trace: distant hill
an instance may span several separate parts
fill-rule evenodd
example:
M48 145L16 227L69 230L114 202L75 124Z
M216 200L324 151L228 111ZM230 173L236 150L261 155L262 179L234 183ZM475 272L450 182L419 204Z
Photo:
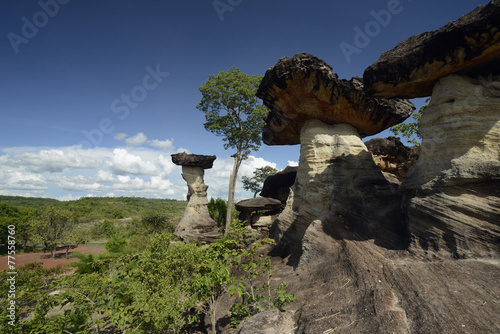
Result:
M153 199L134 197L85 197L77 200L69 201L60 201L48 198L41 198L14 196L4 196L0 195L0 203L4 203L10 206L22 209L35 210L40 210L48 205L52 205L72 212L81 222L92 221L102 219L120 219L130 217L139 217L145 213L155 211L170 212L182 216L188 202L169 199Z

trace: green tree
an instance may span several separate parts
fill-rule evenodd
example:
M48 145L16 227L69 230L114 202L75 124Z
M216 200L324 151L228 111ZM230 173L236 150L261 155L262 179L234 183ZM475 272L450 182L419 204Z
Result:
M270 166L265 166L256 169L253 174L253 177L249 177L243 176L242 179L243 184L243 188L248 191L252 191L254 194L254 199L258 192L262 190L262 187L264 182L268 176L276 174L278 170Z
M71 240L74 223L70 216L69 212L58 209L52 205L48 205L42 212L41 216L33 220L32 222L35 233L45 244L51 251L51 256L55 258L55 252L58 244L65 243Z
M258 86L262 80L262 76L248 75L233 67L226 71L219 72L217 76L210 74L208 81L201 86L202 100L196 107L205 113L206 123L204 123L205 129L223 138L225 150L231 148L236 149L236 153L231 156L234 160L233 170L230 176L225 233L229 231L231 221L235 187L238 171L242 162L253 151L258 150L261 144L261 134L264 123L263 118L267 114L267 110L260 102L255 95Z
M422 106L419 110L413 113L412 117L415 122L402 123L394 126L389 129L392 132L397 136L397 135L401 134L402 137L407 138L408 142L415 146L419 146L422 138L419 131L419 123L422 115L425 110L428 107L430 98L426 100L427 103Z

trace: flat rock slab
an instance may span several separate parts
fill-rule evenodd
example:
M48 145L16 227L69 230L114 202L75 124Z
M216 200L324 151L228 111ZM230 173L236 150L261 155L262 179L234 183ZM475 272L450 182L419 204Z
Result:
M183 153L171 154L172 162L177 165L184 166L196 167L200 167L204 169L209 169L213 167L213 163L216 158L216 155L205 155L189 154L182 152Z
M500 0L494 0L486 5L479 6L473 11L437 30L413 36L406 40L399 43L394 49L385 51L375 63L366 69L363 76L365 90L368 95L387 98L412 98L430 96L434 85L439 79L454 73L465 74L473 77L493 75L500 73Z
M279 200L271 198L259 197L243 200L235 204L236 209L239 211L246 211L267 210L271 210L279 208L283 204Z

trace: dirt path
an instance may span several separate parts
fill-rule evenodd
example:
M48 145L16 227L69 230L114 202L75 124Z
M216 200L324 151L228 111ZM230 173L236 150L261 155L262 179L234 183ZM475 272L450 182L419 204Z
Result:
M47 269L56 267L56 266L68 264L75 261L79 259L71 255L76 252L84 254L97 254L105 250L104 245L91 244L79 246L69 252L69 257L67 260L64 253L67 251L63 250L57 251L55 258L51 258L50 252L42 253L44 252L16 254L13 261L11 257L11 260L15 263L15 267L18 268L28 263L35 262L43 262L42 267ZM8 256L0 256L0 270L7 269L8 261Z

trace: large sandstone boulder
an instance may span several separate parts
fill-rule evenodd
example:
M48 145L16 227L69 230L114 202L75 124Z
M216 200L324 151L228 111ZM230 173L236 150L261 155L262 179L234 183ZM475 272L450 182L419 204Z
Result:
M412 247L413 251L431 256L452 256L456 257L487 256L500 256L500 77L493 76L487 81L456 75L451 75L438 81L434 88L430 104L422 116L420 126L422 138L422 150L420 158L409 172L401 187L407 192L408 225L413 238Z
M215 156L209 156L181 153L172 155L172 161L176 164L182 166L182 177L187 182L188 188L188 192L187 196L188 202L185 212L174 233L176 236L185 241L192 241L209 242L214 241L221 236L216 222L209 216L208 208L207 191L208 187L204 182L204 170L212 167Z
M478 7L473 11L435 31L425 32L401 42L393 49L385 52L381 55L380 59L366 69L363 76L365 88L368 94L379 97L389 98L398 97L408 98L423 97L431 95L435 83L441 78L454 73L458 73L476 77L480 75L487 76L492 73L500 73L500 0L494 0L486 5Z
M375 138L365 142L368 150L372 153L375 163L380 169L386 177L394 182L399 184L406 176L410 167L418 160L420 152L420 146L409 147L405 146L398 137L389 137L387 138Z
M288 198L290 191L290 187L292 187L295 181L298 167L294 166L287 166L285 169L275 174L268 176L264 182L260 196L264 197L273 198L281 201L282 204L285 204Z

